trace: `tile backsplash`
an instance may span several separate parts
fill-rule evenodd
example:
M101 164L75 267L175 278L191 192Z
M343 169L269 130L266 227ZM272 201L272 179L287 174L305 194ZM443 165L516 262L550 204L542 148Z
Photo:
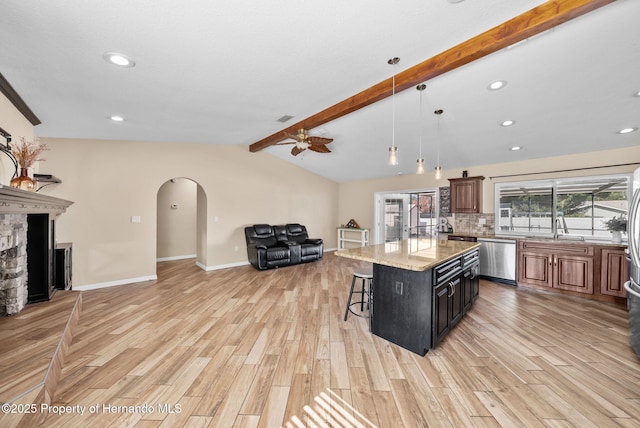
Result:
M453 226L454 232L460 233L483 234L490 234L494 233L495 227L495 215L492 213L468 214L454 213L454 222Z

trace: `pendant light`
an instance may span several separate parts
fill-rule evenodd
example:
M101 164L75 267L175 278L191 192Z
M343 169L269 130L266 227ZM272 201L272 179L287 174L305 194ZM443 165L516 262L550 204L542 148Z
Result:
M437 180L441 179L442 173L442 169L440 165L439 153L440 153L439 149L440 141L440 116L441 116L443 112L442 108L434 111L434 115L435 113L437 117L437 151L436 149L437 157L435 171L435 179Z
M419 114L420 119L419 124L420 122L419 135L419 155L417 161L416 174L421 175L425 173L424 163L424 159L422 156L422 140L423 116L422 93L426 88L426 84L419 84L416 88L420 93L420 116Z
M395 143L395 68L392 78L392 110L393 108L392 117L392 145L389 147L388 164L392 166L398 165L397 150ZM400 59L397 56L388 60L388 64L394 66L398 63Z

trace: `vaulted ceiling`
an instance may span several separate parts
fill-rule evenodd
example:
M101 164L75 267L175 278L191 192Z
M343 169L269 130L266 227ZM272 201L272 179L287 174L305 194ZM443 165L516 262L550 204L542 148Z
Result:
M410 0L397 2L332 0L301 2L295 0L214 2L199 0L180 3L168 0L96 2L69 0L62 3L31 0L4 0L0 5L0 71L43 123L35 128L40 137L85 138L230 144L249 146L394 76L398 77L416 65L540 5L557 6L557 10L581 0L463 2ZM328 155L306 151L295 157L290 154L291 146L270 146L264 151L339 182L414 173L422 131L422 153L429 171L434 168L437 144L444 169L640 145L640 132L618 135L619 129L640 127L640 25L640 1L618 0L511 47L499 51L426 81L421 110L419 93L412 87L310 130L312 134L333 138ZM135 59L135 68L119 68L103 60L103 53L116 51ZM394 138L401 162L395 168L386 164L387 150ZM490 91L487 86L498 79L508 82L502 90ZM438 126L433 110L444 109ZM118 124L108 118L119 114L126 119ZM396 67L386 64L391 57L401 58ZM512 127L499 126L507 118L516 122ZM284 124L276 120L287 114L294 117ZM607 2L584 0L588 4ZM518 144L520 151L508 150Z

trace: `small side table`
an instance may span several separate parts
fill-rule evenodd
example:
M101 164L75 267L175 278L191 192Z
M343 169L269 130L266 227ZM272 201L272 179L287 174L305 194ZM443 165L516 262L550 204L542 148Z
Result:
M369 242L369 233L370 229L364 228L350 228L338 227L337 232L338 250L344 249L348 248L346 243L355 243L360 244L357 246L368 246ZM353 245L350 247L354 247Z

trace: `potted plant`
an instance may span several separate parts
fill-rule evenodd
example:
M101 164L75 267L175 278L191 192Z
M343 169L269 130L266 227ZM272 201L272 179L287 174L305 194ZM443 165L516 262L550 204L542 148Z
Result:
M615 242L621 242L622 232L627 232L627 219L624 214L619 217L614 217L604 222L605 227L612 232L612 240Z

